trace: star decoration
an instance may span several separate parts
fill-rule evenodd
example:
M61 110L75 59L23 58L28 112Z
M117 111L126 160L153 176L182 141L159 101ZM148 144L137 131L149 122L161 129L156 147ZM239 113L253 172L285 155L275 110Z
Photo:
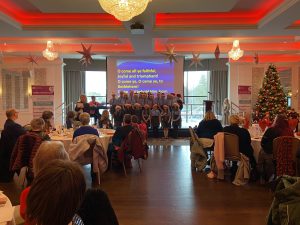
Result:
M193 58L191 58L191 62L189 66L190 67L192 67L194 64L196 69L197 69L198 65L203 67L203 63L202 65L201 60L199 56L200 56L200 53L197 54L193 53L192 52Z
M177 59L174 57L177 55L174 51L175 47L173 45L172 47L166 46L167 51L160 54L162 54L166 56L166 60L167 58L171 64L173 61L177 62Z
M82 54L82 58L78 61L82 63L82 65L88 66L86 65L91 64L92 60L93 60L91 56L94 55L95 55L95 54L91 52L91 49L92 45L91 45L87 48L81 43L83 50L81 51L75 51L78 53Z
M259 58L258 53L255 53L254 56L254 60L255 64L258 64L259 62Z
M36 58L34 58L34 57L30 55L31 56L25 58L28 60L28 63L31 63L32 67L34 64L38 65L37 60L36 62Z
M217 44L214 54L216 59L219 59L220 53L219 45Z

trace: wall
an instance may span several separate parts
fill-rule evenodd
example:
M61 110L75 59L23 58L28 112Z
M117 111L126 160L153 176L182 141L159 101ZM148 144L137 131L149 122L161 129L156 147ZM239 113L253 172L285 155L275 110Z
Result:
M0 63L0 89L2 86L2 69L12 69L27 68L31 71L31 75L34 69L39 69L43 68L46 70L46 74L45 78L39 81L38 85L54 85L54 109L59 108L55 112L55 119L54 123L57 124L61 123L61 111L59 106L62 104L62 90L63 92L62 83L62 67L63 63L61 59L57 59L54 61L49 61L43 58L37 58L36 61L38 65L33 64L29 63L25 56L23 57L6 57L2 59L2 63ZM28 124L31 120L33 118L32 99L30 91L29 92L29 106L28 110L20 111L19 115L19 119L16 121L22 125ZM6 119L5 110L4 111L1 104L0 110L0 129L3 129L3 125ZM35 84L35 78L33 74L30 79L30 83L29 86ZM0 97L0 105L2 102L2 94Z
M258 89L261 87L263 77L270 63L258 64L244 62L238 63L240 62L231 62L228 64L229 68L229 93L228 95L231 101L238 104L238 85L247 85L252 86L252 105L256 103ZM300 62L285 62L283 63L275 63L276 67L287 67L291 68L292 74L292 80L291 84L292 92L292 107L299 111L300 111L300 103L298 91L300 88L300 81L299 77L300 71Z

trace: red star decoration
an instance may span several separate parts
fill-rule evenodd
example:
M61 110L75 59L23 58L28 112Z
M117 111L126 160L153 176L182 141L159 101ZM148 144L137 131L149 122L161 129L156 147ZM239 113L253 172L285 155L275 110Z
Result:
M83 50L81 51L75 51L78 53L82 54L82 58L78 61L82 63L82 65L83 65L87 66L89 63L90 65L93 59L91 56L94 55L95 55L95 54L91 52L91 49L92 45L91 45L87 48L81 43Z
M38 65L36 59L32 56L31 55L28 57L25 58L29 61L27 62L32 64L31 65L35 64Z
M214 53L216 59L219 59L220 53L219 45L217 43L217 46Z

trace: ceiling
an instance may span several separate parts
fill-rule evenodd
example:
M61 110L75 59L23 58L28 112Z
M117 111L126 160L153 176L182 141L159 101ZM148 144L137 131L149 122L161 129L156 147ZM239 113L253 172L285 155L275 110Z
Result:
M233 39L240 39L240 46L246 54L238 61L253 61L254 54L258 53L260 62L293 61L300 62L300 0L156 0L152 0L144 13L127 22L121 22L102 10L97 0L0 0L0 50L3 55L32 55L41 56L41 52L45 49L47 40L53 40L56 49L62 57L81 58L77 51L82 51L81 43L87 46L92 45L92 52L96 54L95 58L110 56L151 56L166 51L166 45L174 46L177 54L189 57L194 53L200 53L200 58L213 58L217 43L221 52L221 57L227 57L227 53L231 48ZM130 25L135 22L141 22L145 27L143 35L131 34Z

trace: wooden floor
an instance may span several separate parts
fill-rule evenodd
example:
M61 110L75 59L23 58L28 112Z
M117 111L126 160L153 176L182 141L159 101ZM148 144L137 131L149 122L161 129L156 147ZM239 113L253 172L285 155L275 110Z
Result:
M187 140L164 140L156 141L150 141L149 159L142 162L142 173L140 173L136 162L133 163L133 168L128 171L128 175L126 178L122 172L108 171L103 177L101 186L107 193L116 212L120 225L180 225L184 224L189 225L261 225L265 224L265 219L272 200L272 194L266 187L256 184L251 184L246 186L240 187L235 186L228 181L220 181L210 180L206 178L205 173L196 172L191 170L189 156L189 145ZM0 189L5 191L16 205L17 204L20 190L16 184L0 185ZM85 169L88 184L90 187L89 169Z

